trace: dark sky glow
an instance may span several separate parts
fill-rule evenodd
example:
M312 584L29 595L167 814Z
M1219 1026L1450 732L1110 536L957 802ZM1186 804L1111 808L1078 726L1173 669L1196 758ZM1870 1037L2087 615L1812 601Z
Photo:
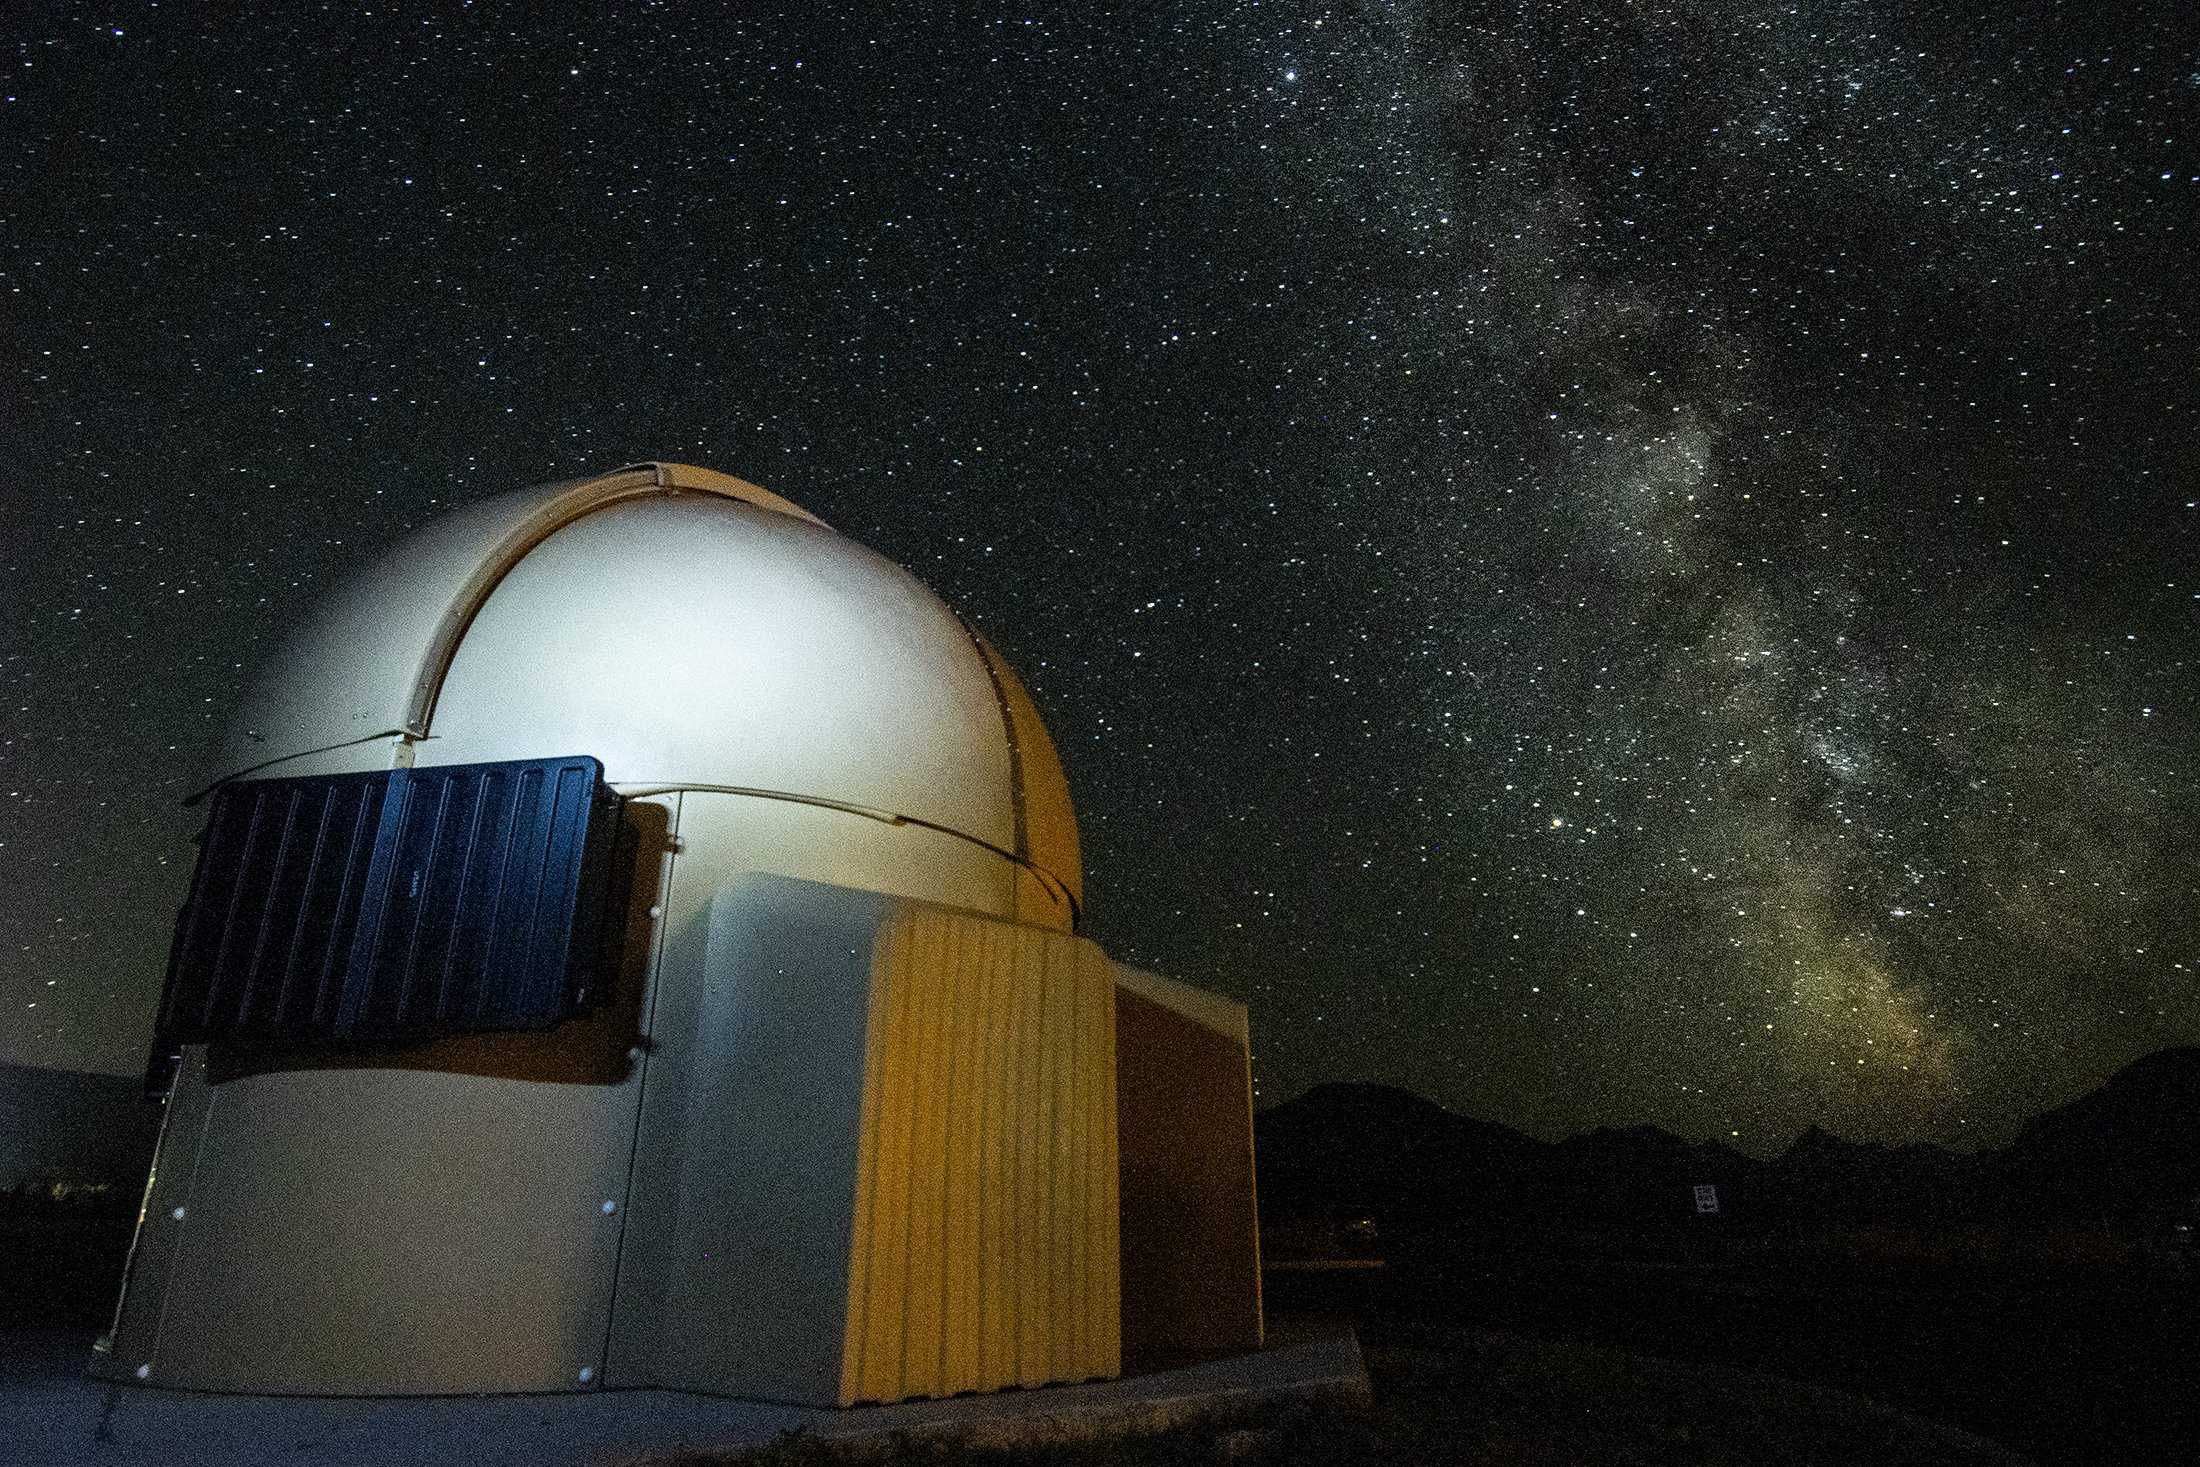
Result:
M1326 1078L1378 1078L1543 1135L1643 1120L1765 1152L1813 1121L1854 1136L1983 1144L2144 1051L2200 1039L2200 668L2200 29L2182 0L2099 6L1216 3L1123 19L1016 12L956 22L914 7L727 19L714 7L638 6L544 28L503 7L268 7L257 21L213 24L194 6L50 7L10 19L0 106L0 685L0 1058L129 1069L140 1061L210 740L254 657L334 573L450 505L527 482L666 456L750 477L909 566L984 628L1030 682L1061 742L1085 826L1093 932L1117 954L1249 1000L1264 1102Z

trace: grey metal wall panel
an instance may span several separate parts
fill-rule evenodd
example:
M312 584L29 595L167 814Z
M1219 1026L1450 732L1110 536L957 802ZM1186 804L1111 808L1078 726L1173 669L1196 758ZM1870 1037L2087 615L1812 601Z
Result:
M109 1369L123 1377L188 1388L307 1394L446 1394L591 1388L602 1369L639 1084L567 1084L438 1071L350 1068L276 1070L210 1083L195 1046L177 1094L178 1122L205 1119L172 1131L142 1224Z

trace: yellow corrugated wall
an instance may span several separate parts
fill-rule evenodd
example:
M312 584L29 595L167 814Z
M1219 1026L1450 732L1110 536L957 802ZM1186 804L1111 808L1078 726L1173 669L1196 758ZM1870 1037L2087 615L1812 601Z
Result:
M1121 1368L1113 967L1095 945L1069 935L940 909L909 907L889 919L875 946L840 1399L843 1405L1113 1376Z

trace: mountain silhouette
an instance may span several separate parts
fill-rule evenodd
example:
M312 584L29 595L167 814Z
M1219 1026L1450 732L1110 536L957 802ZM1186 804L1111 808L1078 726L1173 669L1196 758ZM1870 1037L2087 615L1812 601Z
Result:
M1256 1152L1263 1203L1290 1209L1384 1210L1428 1186L1432 1178L1464 1171L1517 1176L1533 1158L1540 1143L1501 1125L1458 1115L1409 1091L1372 1083L1339 1082L1322 1085L1256 1116Z
M1550 1145L1495 1123L1460 1115L1406 1090L1370 1083L1326 1083L1256 1116L1257 1161L1263 1217L1369 1214L1412 1228L1436 1225L1529 1235L1537 1229L1570 1227L1652 1233L1701 1225L1698 1187L1712 1187L1723 1226L1747 1230L1828 1222L1910 1229L2090 1218L2142 1229L2164 1219L2200 1217L2200 1048L2182 1047L2153 1053L2119 1070L2096 1090L2027 1121L2016 1141L2002 1150L1968 1155L1923 1142L1900 1145L1850 1141L1813 1125L1772 1162L1761 1162L1714 1141L1688 1141L1652 1125L1595 1130Z
M2200 1212L2200 1047L2180 1047L2158 1051L2128 1065L2095 1090L2028 1121L2011 1147L1994 1159L1997 1180L2013 1210L2046 1216L2135 1220L2166 1213Z

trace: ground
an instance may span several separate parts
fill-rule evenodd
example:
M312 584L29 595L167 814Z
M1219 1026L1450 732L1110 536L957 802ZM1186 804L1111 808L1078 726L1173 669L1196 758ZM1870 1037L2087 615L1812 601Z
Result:
M1227 1461L1259 1467L1450 1463L1482 1467L1775 1467L2020 1467L2027 1459L1976 1436L1911 1417L1854 1396L1750 1372L1657 1360L1588 1345L1542 1341L1497 1333L1405 1329L1365 1352L1374 1398L1368 1411L1297 1405L1229 1412L1165 1433L1127 1439L1085 1439L1010 1450L973 1449L949 1435L844 1445L793 1437L740 1460L751 1467L827 1467L853 1458L934 1467L1161 1467ZM735 1458L701 1452L649 1456L646 1467L716 1467Z

